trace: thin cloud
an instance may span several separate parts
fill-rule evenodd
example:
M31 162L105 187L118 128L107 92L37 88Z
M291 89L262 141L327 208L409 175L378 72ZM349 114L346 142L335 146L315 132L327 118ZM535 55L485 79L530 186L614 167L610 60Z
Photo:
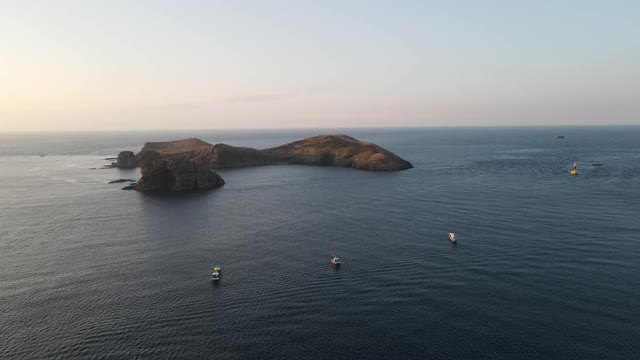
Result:
M217 105L230 104L239 104L262 103L275 102L289 99L300 96L300 93L287 92L277 93L269 93L231 96L219 97L204 101L184 102L180 103L160 104L144 104L125 106L104 106L82 107L46 108L39 108L20 110L0 110L0 114L5 115L51 113L97 112L113 112L132 111L193 108L204 108Z

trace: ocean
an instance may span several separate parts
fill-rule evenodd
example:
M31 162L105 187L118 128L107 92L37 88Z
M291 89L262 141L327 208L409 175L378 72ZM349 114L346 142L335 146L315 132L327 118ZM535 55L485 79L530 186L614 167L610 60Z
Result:
M64 133L0 133L0 357L4 359L139 359L162 358L213 359L640 359L640 127L341 129ZM139 151L144 142L196 136L208 142L263 148L326 133L342 133L380 145L413 163L413 170L389 173L311 166L271 166L219 171L227 185L213 191L181 195L140 193L120 190L123 184L108 184L109 180L138 177L140 170L98 169L121 150ZM209 280L213 265L223 266L219 284ZM341 257L343 265L334 269L328 262L332 254ZM446 238L451 230L461 239L456 246ZM568 172L576 160L580 175L573 177Z

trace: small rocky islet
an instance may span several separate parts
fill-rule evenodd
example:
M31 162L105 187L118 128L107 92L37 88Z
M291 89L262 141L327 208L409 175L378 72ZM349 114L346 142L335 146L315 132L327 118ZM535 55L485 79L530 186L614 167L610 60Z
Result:
M147 142L138 154L128 151L121 152L112 167L127 168L141 167L141 179L122 189L146 192L183 192L207 190L223 186L225 182L215 170L256 166L297 164L302 165L334 166L376 171L399 171L413 168L412 164L380 146L367 142L363 142L346 135L320 135L275 147L261 150L224 144L213 145L199 139L193 138L163 142Z
M109 184L119 183L128 182L135 182L138 180L132 179L119 179L110 181L109 180Z

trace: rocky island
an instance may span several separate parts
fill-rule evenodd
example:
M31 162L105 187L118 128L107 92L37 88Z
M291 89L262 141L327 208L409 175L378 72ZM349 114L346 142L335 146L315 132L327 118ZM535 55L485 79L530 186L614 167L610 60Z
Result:
M120 152L117 158L116 166L118 167L127 168L134 168L138 166L138 161L136 155L131 151L123 151L121 152Z
M164 142L147 142L133 160L131 152L121 153L118 158L119 162L126 166L139 165L141 169L141 177L136 183L124 188L142 191L173 191L177 192L212 189L224 185L224 180L214 170L254 166L295 164L306 165L335 166L377 171L399 171L412 168L412 164L378 145L360 141L345 135L321 135L263 150L219 144L213 145L195 138Z

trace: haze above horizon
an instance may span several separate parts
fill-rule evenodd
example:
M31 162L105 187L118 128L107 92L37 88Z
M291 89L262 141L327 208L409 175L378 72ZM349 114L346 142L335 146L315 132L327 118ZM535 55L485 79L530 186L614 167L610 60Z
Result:
M6 0L0 3L0 131L255 128L287 128L564 125L640 125L640 30L637 26L640 3L631 1L566 1L559 3L492 1L481 2L397 1L233 1L84 1L30 2Z

